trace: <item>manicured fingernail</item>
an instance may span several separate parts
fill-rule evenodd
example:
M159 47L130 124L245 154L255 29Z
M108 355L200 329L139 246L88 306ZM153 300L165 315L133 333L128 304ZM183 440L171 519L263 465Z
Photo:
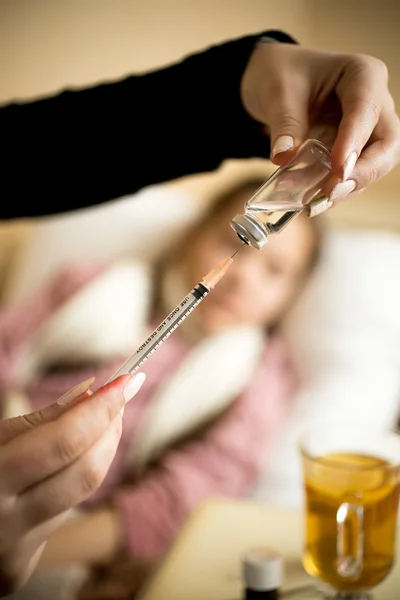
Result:
M136 394L142 386L146 378L146 374L142 372L134 375L129 379L124 388L123 391L124 398L126 403L130 401Z
M345 197L352 192L356 188L356 184L354 180L348 180L337 184L333 189L330 196L330 201L337 201Z
M288 151L294 147L294 140L291 136L287 136L283 135L285 136L280 136L276 141L273 147L271 157L274 158L277 154Z
M358 157L356 152L354 150L348 157L344 163L343 168L343 181L345 181L349 178L353 171Z
M307 211L310 218L320 215L333 206L333 202L327 198L322 199L314 200L310 202L307 208Z
M68 404L89 390L95 380L95 377L92 377L76 385L63 395L57 400L57 404L62 406Z

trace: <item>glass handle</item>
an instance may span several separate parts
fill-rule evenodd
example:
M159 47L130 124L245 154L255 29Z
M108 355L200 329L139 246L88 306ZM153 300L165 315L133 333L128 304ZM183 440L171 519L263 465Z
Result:
M363 565L364 527L364 511L362 506L355 503L346 502L341 504L336 514L337 528L337 568L339 575L345 578L356 578L361 572Z

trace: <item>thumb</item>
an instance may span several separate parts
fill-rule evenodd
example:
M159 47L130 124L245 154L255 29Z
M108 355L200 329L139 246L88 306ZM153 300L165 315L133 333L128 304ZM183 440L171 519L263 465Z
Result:
M271 147L271 153L270 158L273 163L281 165L289 159L292 152L307 138L309 129L308 100L308 95L303 89L301 94L295 86L291 85L282 90L281 94L275 94L268 111L268 120L270 133Z

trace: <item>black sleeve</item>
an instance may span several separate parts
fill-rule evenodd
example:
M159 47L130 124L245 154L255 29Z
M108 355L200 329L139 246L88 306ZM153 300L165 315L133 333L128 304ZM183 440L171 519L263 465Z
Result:
M111 200L134 192L147 185L163 182L182 176L216 169L225 158L269 157L269 144L260 127L244 110L239 95L241 77L256 41L264 34L278 41L295 43L292 38L279 31L267 31L217 45L166 68L85 89L65 91L57 95L30 102L12 104L0 108L1 173L0 178L0 219L7 219L45 215L73 210Z

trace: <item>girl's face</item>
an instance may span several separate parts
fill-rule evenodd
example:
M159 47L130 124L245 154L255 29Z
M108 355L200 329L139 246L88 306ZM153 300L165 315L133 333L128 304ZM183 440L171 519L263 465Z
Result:
M315 238L312 228L306 218L298 216L281 233L270 236L268 245L261 251L246 246L239 252L230 268L216 287L200 305L196 310L204 333L215 333L231 326L243 324L269 326L275 323L282 315L295 295L304 279L314 251ZM232 254L240 245L240 241L230 226L230 219L237 213L243 211L244 202L250 197L251 193L236 195L218 215L209 219L192 237L190 243L180 250L178 257L178 266L183 276L185 284L189 290L213 267L222 259Z

